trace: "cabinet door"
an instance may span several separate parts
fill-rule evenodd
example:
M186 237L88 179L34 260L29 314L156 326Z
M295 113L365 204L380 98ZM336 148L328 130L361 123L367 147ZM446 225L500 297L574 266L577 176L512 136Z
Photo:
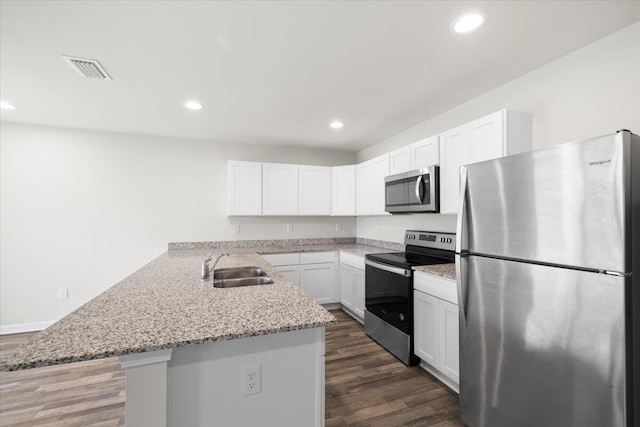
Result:
M299 202L298 211L299 215L330 215L332 203L331 192L331 167L305 166L300 165L298 173L299 185Z
M362 319L364 319L365 301L365 275L364 271L354 270L354 288L355 292L354 303L354 307L353 309L354 313Z
M334 293L334 263L329 264L300 265L300 286L312 299L321 304L331 303L335 302Z
M411 165L410 169L412 170L424 168L434 165L438 165L440 161L440 151L439 136L436 135L429 138L416 142L410 146L411 156Z
M298 265L291 265L287 266L280 266L274 267L276 270L284 275L293 283L300 286L300 282L299 267Z
M470 140L471 145L470 149L473 153L473 158L470 162L474 163L499 158L505 156L504 137L504 111L500 111L474 121L469 124Z
M340 269L340 303L347 308L353 311L354 310L355 292L355 278L354 269L348 266L343 265Z
M332 215L339 215L352 216L356 214L356 180L355 165L347 165L349 166L332 167Z
M228 215L262 215L262 164L253 162L228 161Z
M440 369L440 360L439 313L439 300L432 296L418 291L414 291L414 352L418 357L436 368Z
M374 203L373 190L374 192L373 183L373 165L371 161L368 161L356 166L356 215L371 215L373 212Z
M440 337L440 370L457 383L459 383L459 327L458 306L443 300L439 300Z
M411 146L407 146L401 148L397 150L392 151L389 155L389 175L393 175L411 170Z
M458 198L460 181L459 178L459 167L473 162L473 153L470 149L470 134L468 126L461 126L440 135L440 165L441 169L440 182L440 210L442 214L456 214L458 207Z
M373 178L373 213L378 215L382 214L386 214L385 207L385 185L384 178L389 176L389 155L388 153L373 159L372 163L373 171L372 170Z
M262 163L263 175L263 215L298 215L298 165Z

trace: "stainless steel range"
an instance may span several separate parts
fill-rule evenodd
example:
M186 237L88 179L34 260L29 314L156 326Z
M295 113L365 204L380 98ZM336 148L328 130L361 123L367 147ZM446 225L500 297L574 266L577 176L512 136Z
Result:
M365 303L366 307L364 319L366 333L404 363L408 365L418 364L418 359L413 353L413 279L414 267L418 266L453 263L455 258L455 234L408 230L405 234L405 252L373 254L365 256Z

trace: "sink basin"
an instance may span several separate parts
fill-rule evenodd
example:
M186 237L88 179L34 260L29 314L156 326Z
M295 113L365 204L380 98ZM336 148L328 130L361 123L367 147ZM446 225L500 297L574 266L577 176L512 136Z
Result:
M266 276L266 271L262 268L255 266L251 266L249 267L233 268L215 269L213 277L214 281L218 280L248 278L250 278Z
M243 278L223 279L214 279L213 286L217 288L229 288L249 286L264 285L271 284L275 282L270 277L262 276L257 277L247 277Z

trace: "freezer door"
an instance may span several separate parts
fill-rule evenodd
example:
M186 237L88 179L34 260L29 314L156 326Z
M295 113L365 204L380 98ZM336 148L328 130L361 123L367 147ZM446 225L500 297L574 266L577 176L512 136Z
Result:
M471 427L529 426L534 427L578 427L625 426L625 315L624 296L625 278L596 273L480 257L458 257L461 284L460 313L460 418Z
M631 271L625 259L625 250L628 245L625 239L629 232L625 223L625 212L629 207L630 177L624 166L628 159L629 133L619 133L581 142L564 144L554 147L467 166L462 171L462 191L460 221L466 229L458 231L461 251L562 265L622 272Z

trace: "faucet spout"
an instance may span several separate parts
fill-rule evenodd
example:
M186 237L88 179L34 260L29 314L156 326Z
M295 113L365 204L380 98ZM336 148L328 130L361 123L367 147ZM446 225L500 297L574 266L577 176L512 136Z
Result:
M207 280L210 278L210 274L214 271L216 266L222 257L230 255L227 253L221 253L223 254L218 254L216 258L211 266L209 266L209 262L212 260L212 254L209 255L204 261L202 265L202 269L201 280Z

